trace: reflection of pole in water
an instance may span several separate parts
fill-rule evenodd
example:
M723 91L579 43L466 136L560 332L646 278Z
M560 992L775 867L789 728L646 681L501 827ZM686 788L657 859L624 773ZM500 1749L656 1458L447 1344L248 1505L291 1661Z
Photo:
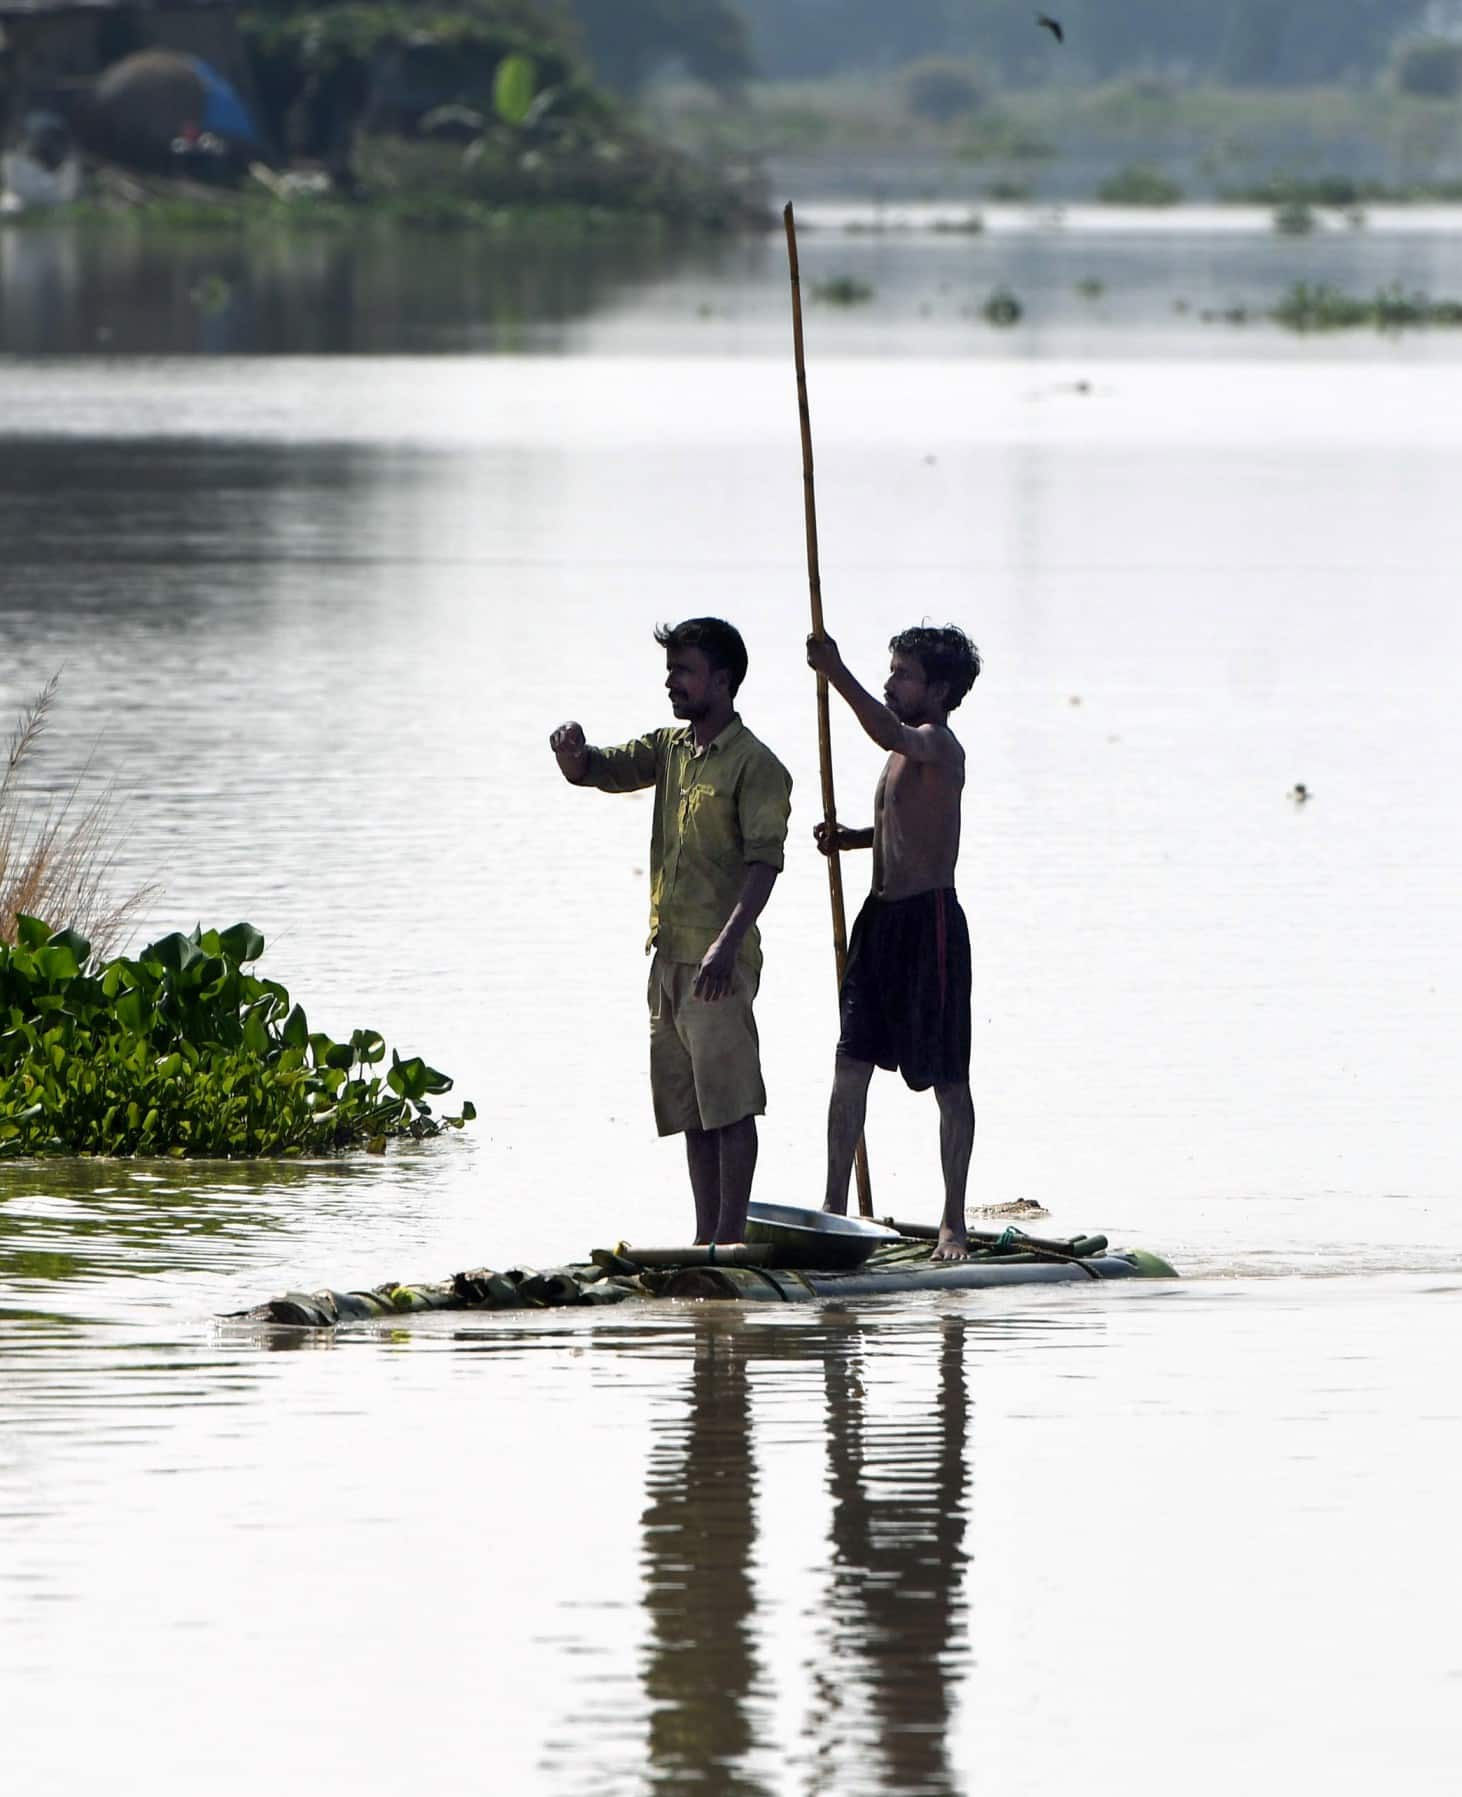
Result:
M643 1682L650 1709L648 1755L651 1787L675 1793L700 1789L729 1797L765 1797L765 1786L735 1769L754 1744L747 1708L759 1671L750 1636L754 1599L751 1579L756 1481L750 1446L750 1404L745 1347L734 1330L709 1332L700 1342L686 1398L684 1423L659 1431L648 1468L648 1507L643 1516L645 1603L652 1633Z
M886 1790L901 1797L952 1797L957 1790L947 1751L952 1677L965 1651L963 1637L968 1419L963 1325L955 1319L943 1320L936 1386L906 1398L904 1412L871 1418L857 1363L851 1354L828 1355L825 1376L828 1405L828 1480L833 1558L826 1651L818 1674L817 1763L812 1789L837 1789L833 1762L851 1738L869 1734L885 1765Z

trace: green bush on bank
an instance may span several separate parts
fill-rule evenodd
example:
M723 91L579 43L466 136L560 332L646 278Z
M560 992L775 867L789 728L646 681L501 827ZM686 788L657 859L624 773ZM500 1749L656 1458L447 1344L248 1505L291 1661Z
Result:
M757 180L696 162L646 133L623 103L594 83L563 21L529 0L345 0L335 4L298 5L260 2L240 15L257 87L274 135L297 154L322 157L350 191L358 210L437 230L492 228L494 212L551 207L610 211L711 230L767 221Z
M0 944L0 1157L58 1153L238 1157L332 1153L358 1145L381 1151L390 1137L423 1138L474 1119L470 1102L455 1116L436 1118L428 1099L451 1090L452 1081L417 1057L402 1060L394 1051L385 1074L374 1071L385 1059L386 1044L375 1030L357 1029L344 1041L313 1031L283 985L244 970L263 953L264 939L251 925L164 936L137 954L93 966L89 943L79 934L21 915L15 945Z

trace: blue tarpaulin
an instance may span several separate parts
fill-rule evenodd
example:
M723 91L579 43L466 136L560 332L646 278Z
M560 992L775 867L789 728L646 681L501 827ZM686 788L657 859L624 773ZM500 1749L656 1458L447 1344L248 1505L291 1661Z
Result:
M204 111L199 122L201 129L230 140L256 143L262 141L262 136L237 93L220 73L200 57L191 56L186 59L204 88Z

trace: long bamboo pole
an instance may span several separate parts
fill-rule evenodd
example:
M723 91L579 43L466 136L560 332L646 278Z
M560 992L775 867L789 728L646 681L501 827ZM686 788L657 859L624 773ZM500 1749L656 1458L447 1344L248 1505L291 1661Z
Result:
M825 636L820 580L812 443L806 376L798 258L793 207L789 201L784 210L791 290L793 334L803 466L805 531L813 636ZM816 691L821 787L824 817L830 848L827 859L837 980L840 989L846 965L847 937L840 859L836 841L837 822L831 753L829 689L825 676L817 674ZM860 1214L872 1217L873 1207L865 1140L860 1136L855 1152L855 1174Z

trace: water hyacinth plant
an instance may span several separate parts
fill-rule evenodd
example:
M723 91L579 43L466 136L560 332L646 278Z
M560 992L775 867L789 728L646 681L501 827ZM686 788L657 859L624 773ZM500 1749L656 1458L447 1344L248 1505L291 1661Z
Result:
M15 946L0 945L0 1157L59 1153L235 1157L332 1153L360 1145L380 1152L392 1136L420 1139L473 1120L470 1102L456 1116L434 1117L430 1099L451 1089L452 1081L417 1057L402 1060L394 1051L383 1074L386 1044L377 1031L358 1028L342 1041L314 1031L283 985L245 969L263 953L264 939L250 924L164 936L136 955L95 964L86 938L24 914L17 918Z
M1369 327L1387 333L1410 328L1462 326L1462 301L1433 299L1422 293L1406 291L1398 284L1379 290L1371 297L1351 296L1326 284L1296 283L1290 287L1271 314L1284 327L1301 333Z

